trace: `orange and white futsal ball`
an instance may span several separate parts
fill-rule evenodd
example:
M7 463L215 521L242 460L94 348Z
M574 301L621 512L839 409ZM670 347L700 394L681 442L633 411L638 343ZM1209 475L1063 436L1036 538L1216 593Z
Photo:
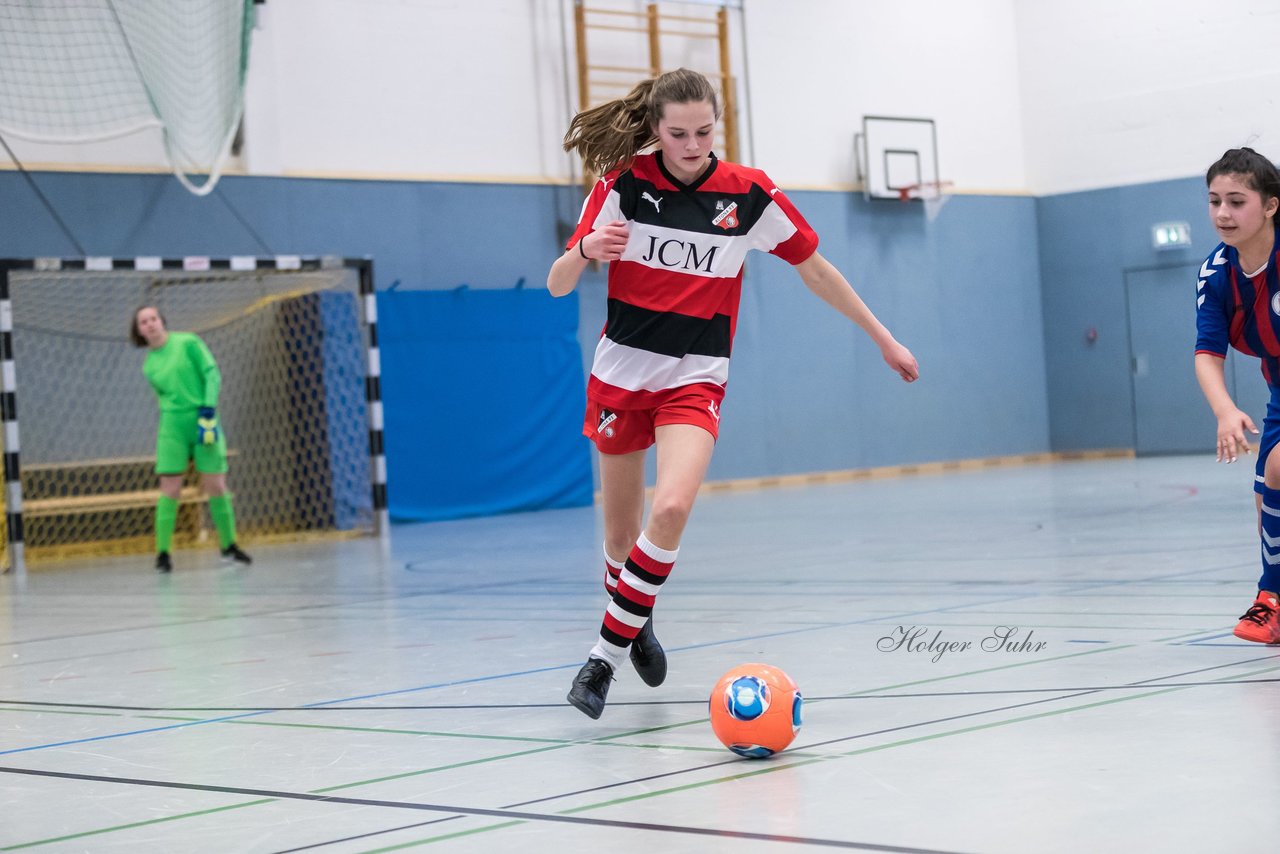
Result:
M733 752L748 758L764 758L780 752L790 745L801 728L803 699L796 683L781 669L767 664L751 663L733 668L722 676L711 693L709 704L711 726L719 740Z

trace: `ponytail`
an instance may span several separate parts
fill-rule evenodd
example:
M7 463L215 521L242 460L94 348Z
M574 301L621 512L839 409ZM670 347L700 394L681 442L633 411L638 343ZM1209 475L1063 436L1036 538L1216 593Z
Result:
M564 138L563 145L565 151L576 151L582 156L585 169L596 175L603 175L616 167L625 168L641 150L653 144L657 139L650 121L650 95L656 82L656 78L643 81L623 97L609 101L575 115Z
M721 111L715 91L706 77L697 72L681 68L641 82L626 95L580 112L572 120L563 140L564 151L576 151L582 156L585 169L596 175L603 175L616 168L626 168L641 151L657 142L655 128L667 103L710 102L718 119Z

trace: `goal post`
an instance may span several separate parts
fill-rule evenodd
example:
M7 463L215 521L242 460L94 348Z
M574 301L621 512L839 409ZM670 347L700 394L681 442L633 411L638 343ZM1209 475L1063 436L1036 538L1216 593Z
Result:
M210 346L222 377L218 416L227 438L230 489L236 496L237 527L245 543L386 532L388 523L375 294L371 260L290 256L237 258L159 257L0 260L0 412L4 467L3 559L8 570L23 573L28 562L80 555L153 552L153 513L159 489L153 463L158 404L141 370L146 350L132 347L127 333L137 307L156 305L170 330L195 332ZM189 471L181 494L175 544L179 549L208 539L212 528L197 478Z

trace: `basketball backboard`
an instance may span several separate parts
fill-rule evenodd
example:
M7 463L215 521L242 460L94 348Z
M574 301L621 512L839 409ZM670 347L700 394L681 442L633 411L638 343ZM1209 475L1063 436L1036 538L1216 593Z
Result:
M909 188L933 185L939 182L936 124L933 119L907 117L863 116L861 132L855 135L855 158L860 182L866 199L902 199Z

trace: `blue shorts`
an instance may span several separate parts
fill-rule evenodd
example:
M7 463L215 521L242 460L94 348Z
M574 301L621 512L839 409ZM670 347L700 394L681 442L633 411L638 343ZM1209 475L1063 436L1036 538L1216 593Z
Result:
M1255 472L1254 491L1259 495L1263 494L1265 466L1269 454L1280 441L1280 386L1269 386L1270 394L1263 426Z

